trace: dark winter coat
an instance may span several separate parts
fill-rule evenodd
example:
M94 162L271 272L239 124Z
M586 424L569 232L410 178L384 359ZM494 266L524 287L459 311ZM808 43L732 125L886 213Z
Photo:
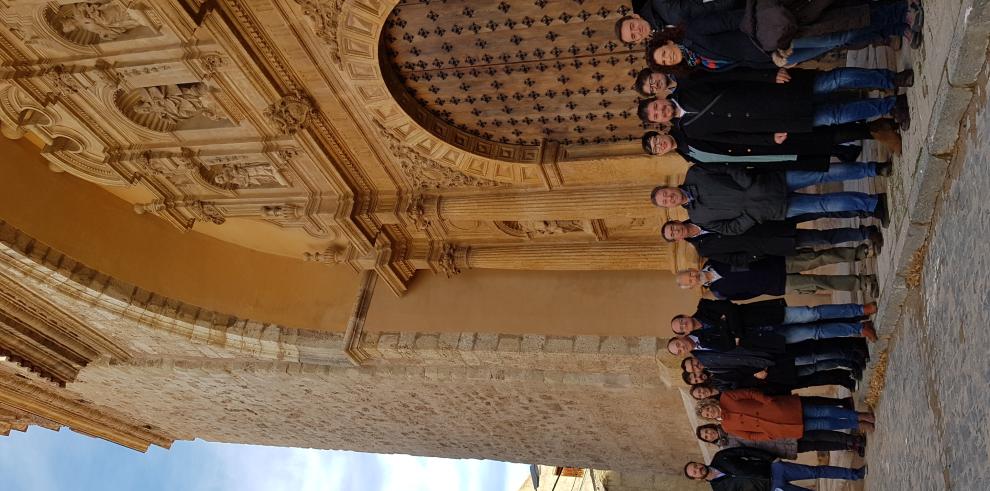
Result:
M775 458L772 454L762 450L742 447L720 450L713 457L709 466L725 474L718 478L709 482L713 491L771 491L771 465Z
M680 81L670 96L687 113L675 122L688 138L730 143L774 145L773 135L778 132L805 133L812 131L815 108L809 83L791 83L777 84L763 79L768 71L748 71L740 78L738 71L718 73L705 77L693 77Z
M641 16L655 29L660 29L668 25L677 25L688 19L716 12L738 8L742 5L742 0L711 0L707 2L703 0L632 0L633 12Z
M756 141L764 139L764 135L754 134L737 135L737 143L688 137L680 126L681 120L676 120L669 133L677 143L676 151L689 162L700 164L710 163L714 164L739 166L756 171L796 170L827 171L831 157L839 151L838 143L872 138L865 124L858 122L832 126L814 127L811 132L789 134L787 139L781 144L761 144L745 143L746 140Z
M680 188L691 196L690 202L683 204L691 221L704 229L726 235L740 235L758 224L770 221L780 221L786 219L788 205L787 200L789 193L783 172L752 173L735 167L704 165L695 165L689 169Z
M797 231L796 224L784 221L772 221L756 225L738 235L725 235L715 232L711 232L685 239L694 246L700 256L737 266L743 266L769 256L791 256L797 253L796 241Z
M708 325L724 325L739 338L747 329L768 326L782 325L787 305L784 299L775 299L743 304L738 304L725 300L719 300L701 299L692 317Z
M711 267L722 277L708 285L710 290L718 299L735 300L745 300L764 295L782 296L785 292L786 272L784 257L774 256L750 264L744 267L732 266L728 264L709 260L705 265Z

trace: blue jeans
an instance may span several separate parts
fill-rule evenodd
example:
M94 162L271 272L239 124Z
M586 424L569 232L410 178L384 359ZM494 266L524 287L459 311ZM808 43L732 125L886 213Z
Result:
M843 370L851 372L861 370L860 365L849 359L833 359L815 362L811 364L795 366L795 373L797 377L806 377L821 373L826 373L835 370Z
M796 367L820 364L824 362L837 361L844 367L849 367L853 365L857 357L856 353L848 350L838 349L828 351L816 351L812 353L800 354L794 357L794 362ZM821 370L826 368L819 367Z
M846 304L828 304L816 306L785 307L784 319L783 324L802 324L816 322L825 319L847 319L864 316L863 304L848 303Z
M814 79L812 93L819 96L845 90L864 89L891 89L895 88L893 71L885 69L872 69L853 67L838 68L816 75Z
M785 179L789 192L815 185L833 182L839 182L876 176L876 164L872 162L864 163L858 162L854 163L839 163L831 164L827 172L794 170L785 172Z
M845 337L857 337L861 335L862 326L857 322L832 322L828 323L808 324L786 324L777 327L774 332L784 337L786 343L791 344L811 340Z
M867 120L886 115L893 110L896 100L895 95L881 98L870 98L848 101L829 102L814 105L813 126L828 126Z
M795 248L810 248L818 246L835 245L851 242L862 242L869 239L869 230L865 227L859 227L855 228L839 228L819 230L820 229L797 229L795 237ZM789 323L799 323L797 322L786 322Z
M787 218L803 215L812 216L816 214L851 211L868 213L872 213L876 208L878 201L877 195L872 195L856 192L836 192L838 193L815 194L791 193L788 198Z
M835 32L817 36L798 38L793 41L793 52L788 58L788 64L800 63L815 58L832 50L841 47L881 41L889 37L902 35L907 27L905 20L908 8L907 1L902 1L891 4L871 5L870 25L863 28L846 31Z
M771 488L775 491L779 489L783 491L811 491L806 488L790 484L790 481L795 481L813 479L825 479L858 480L863 479L863 472L859 470L832 466L812 466L780 461L771 463Z
M803 419L805 431L812 430L827 430L858 429L859 425L857 412L846 408L835 406L805 404L802 406L803 410Z

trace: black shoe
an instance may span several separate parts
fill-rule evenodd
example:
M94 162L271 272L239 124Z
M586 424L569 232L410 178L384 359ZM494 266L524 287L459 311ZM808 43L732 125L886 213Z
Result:
M889 226L890 217L889 214L888 202L886 193L881 193L877 195L877 202L876 207L873 212L873 216L877 218L881 221L881 225L885 228Z
M914 84L914 69L909 68L896 73L893 77L893 82L896 87L912 87Z
M838 145L833 153L841 162L856 162L862 150L862 147L858 145Z
M905 131L910 129L911 121L910 110L908 100L906 94L901 94L896 97L894 108L892 110L892 114L894 121L898 124L900 131Z
M874 162L876 174L877 176L888 177L892 174L892 161L889 160L885 162Z

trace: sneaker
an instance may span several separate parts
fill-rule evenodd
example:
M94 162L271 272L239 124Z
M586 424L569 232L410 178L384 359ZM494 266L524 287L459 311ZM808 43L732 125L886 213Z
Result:
M887 228L889 225L890 220L887 196L886 192L875 195L877 196L877 203L872 215L879 219L882 227Z
M864 293L868 296L872 298L878 298L880 293L879 288L878 280L876 275L862 275L861 278L861 283L863 286Z
M862 260L867 258L872 257L872 248L867 244L861 244L856 247L855 254L855 260Z

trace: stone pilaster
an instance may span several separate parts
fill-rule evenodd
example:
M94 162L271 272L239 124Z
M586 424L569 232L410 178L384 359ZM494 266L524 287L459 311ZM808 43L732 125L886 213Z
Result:
M438 216L448 220L575 220L617 217L666 217L664 210L653 207L649 199L650 186L632 186L628 187L586 189L561 189L550 191L526 192L495 192L456 196L444 196L439 199Z
M653 242L622 242L558 243L551 242L509 245L488 245L459 248L452 256L458 268L524 270L577 271L606 270L673 270L675 266L673 250L669 244Z

